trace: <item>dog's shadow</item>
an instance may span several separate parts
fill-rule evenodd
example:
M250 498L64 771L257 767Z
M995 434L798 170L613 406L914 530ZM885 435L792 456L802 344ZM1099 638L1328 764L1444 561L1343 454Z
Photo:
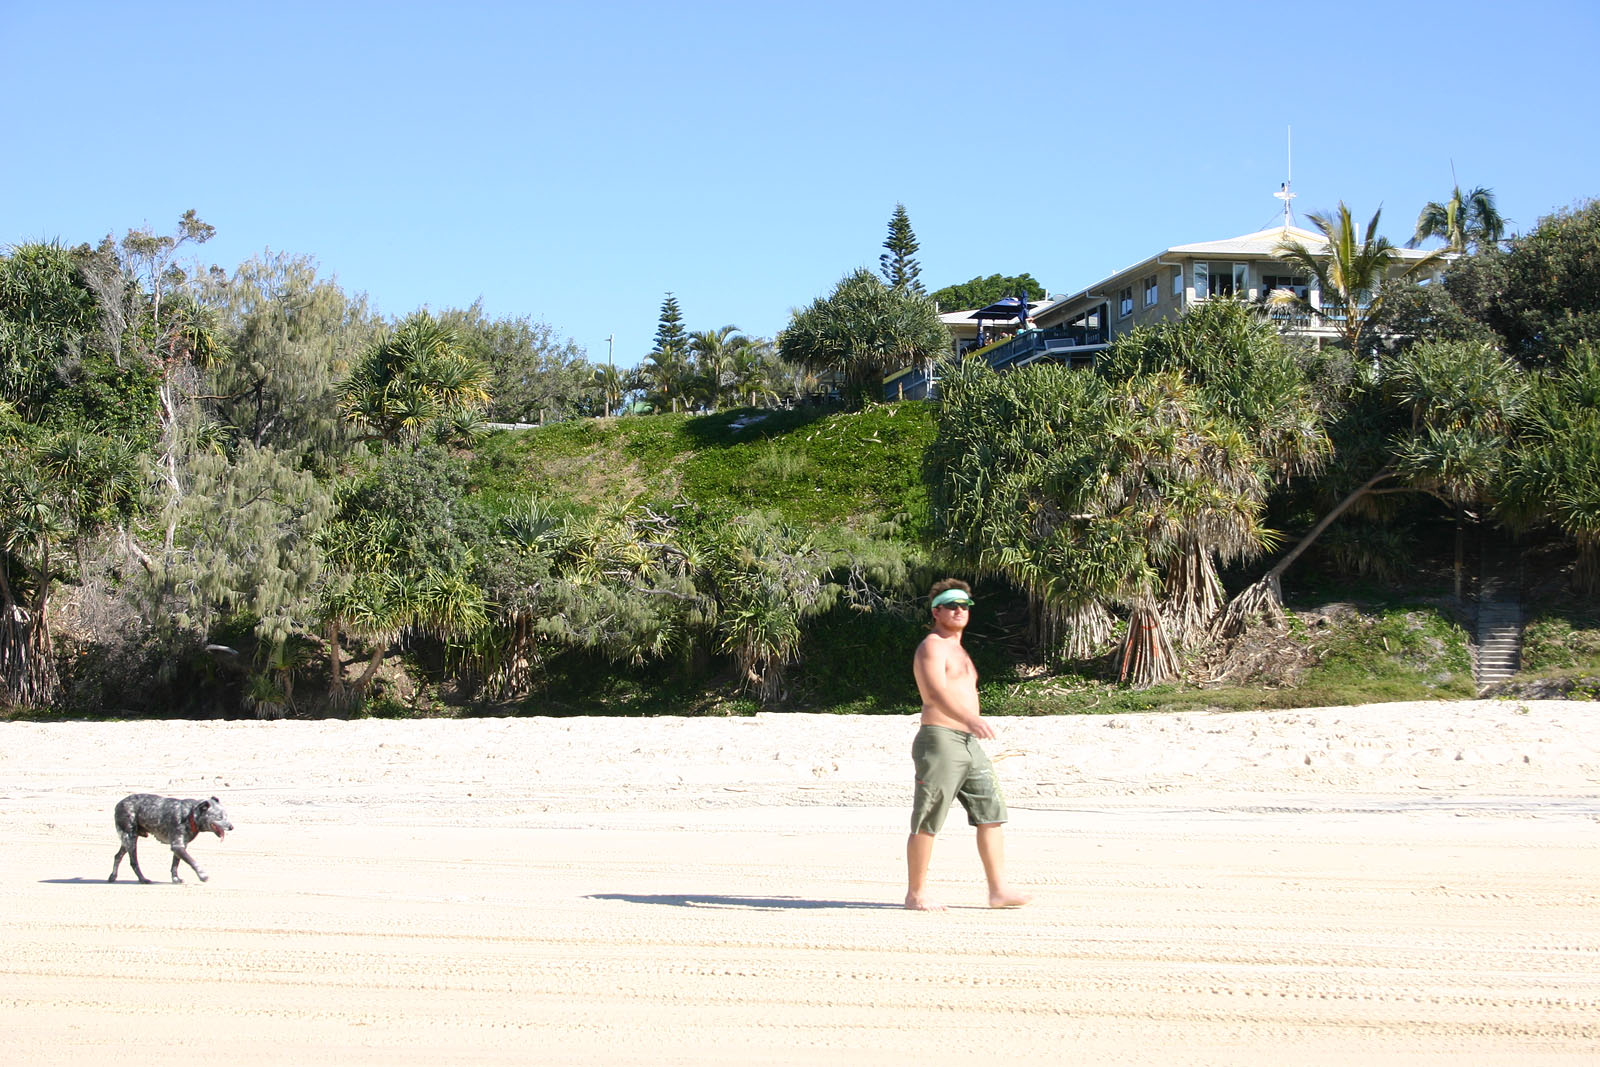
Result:
M899 905L881 902L807 899L796 897L771 897L712 894L655 894L602 893L588 895L585 899L621 901L631 903L690 908L715 908L763 911L853 909L900 909Z
M137 878L129 877L122 877L113 882L103 877L97 878L89 877L41 879L39 883L44 885L83 886L128 885L136 886L145 885L176 884L167 879L152 879L147 883L141 883Z

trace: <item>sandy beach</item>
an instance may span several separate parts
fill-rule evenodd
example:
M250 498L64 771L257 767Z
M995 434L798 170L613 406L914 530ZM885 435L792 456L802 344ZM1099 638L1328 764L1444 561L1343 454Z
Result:
M971 831L957 813L938 841L930 886L952 910L924 915L902 910L913 718L769 714L739 719L518 719L285 722L0 723L0 792L8 818L0 855L0 1031L8 1064L98 1064L135 1058L226 1064L896 1064L956 1062L1174 1064L1593 1064L1600 1061L1600 705L1583 702L1466 701L1264 712L1000 719L990 744L1013 812L1007 840L1012 880L1037 898L1024 910L987 910ZM140 863L157 884L106 883L117 844L110 809L134 791L222 798L236 831L193 847L210 882L168 883L169 849L145 838Z

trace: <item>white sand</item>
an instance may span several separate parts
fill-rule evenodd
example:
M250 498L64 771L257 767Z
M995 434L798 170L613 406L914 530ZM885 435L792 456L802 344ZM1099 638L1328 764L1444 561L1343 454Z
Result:
M27 1065L150 1061L227 1064L711 1063L1586 1064L1600 1063L1600 704L1483 701L1250 713L997 720L999 768L1013 811L1008 836L1012 881L1038 896L1026 910L987 911L971 832L956 815L935 850L932 889L955 907L940 916L901 911L912 719L789 715L736 719L509 719L403 722L0 724L0 795L9 823L0 855L0 1060ZM105 882L116 846L109 809L128 791L222 797L237 831L194 847L211 882L166 883L169 850L147 838L139 853L152 885Z

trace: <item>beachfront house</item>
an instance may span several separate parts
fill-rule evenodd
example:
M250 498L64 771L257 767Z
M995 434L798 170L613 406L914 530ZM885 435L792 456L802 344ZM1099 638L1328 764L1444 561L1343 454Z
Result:
M1284 240L1298 242L1314 252L1327 246L1324 235L1286 224L1224 240L1174 246L1142 260L1071 295L1030 302L1026 316L1016 296L986 308L941 316L952 331L954 356L977 355L1001 371L1045 360L1092 368L1096 354L1106 349L1114 338L1138 326L1175 318L1198 303L1213 298L1238 298L1262 304L1286 332L1331 341L1337 334L1332 322L1283 297L1290 293L1317 309L1324 305L1313 278L1306 277L1280 258L1276 250ZM938 388L932 363L904 369L884 379L885 399L923 399ZM1397 247L1393 271L1401 273L1434 253Z

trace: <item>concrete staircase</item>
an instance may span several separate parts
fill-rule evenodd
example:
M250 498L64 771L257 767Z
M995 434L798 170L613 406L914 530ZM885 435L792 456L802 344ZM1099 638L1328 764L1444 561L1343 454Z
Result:
M1518 582L1503 578L1501 567L1493 572L1484 574L1479 585L1479 601L1476 625L1476 653L1474 663L1475 680L1480 692L1498 683L1508 680L1519 669L1522 643L1522 615L1518 594Z

